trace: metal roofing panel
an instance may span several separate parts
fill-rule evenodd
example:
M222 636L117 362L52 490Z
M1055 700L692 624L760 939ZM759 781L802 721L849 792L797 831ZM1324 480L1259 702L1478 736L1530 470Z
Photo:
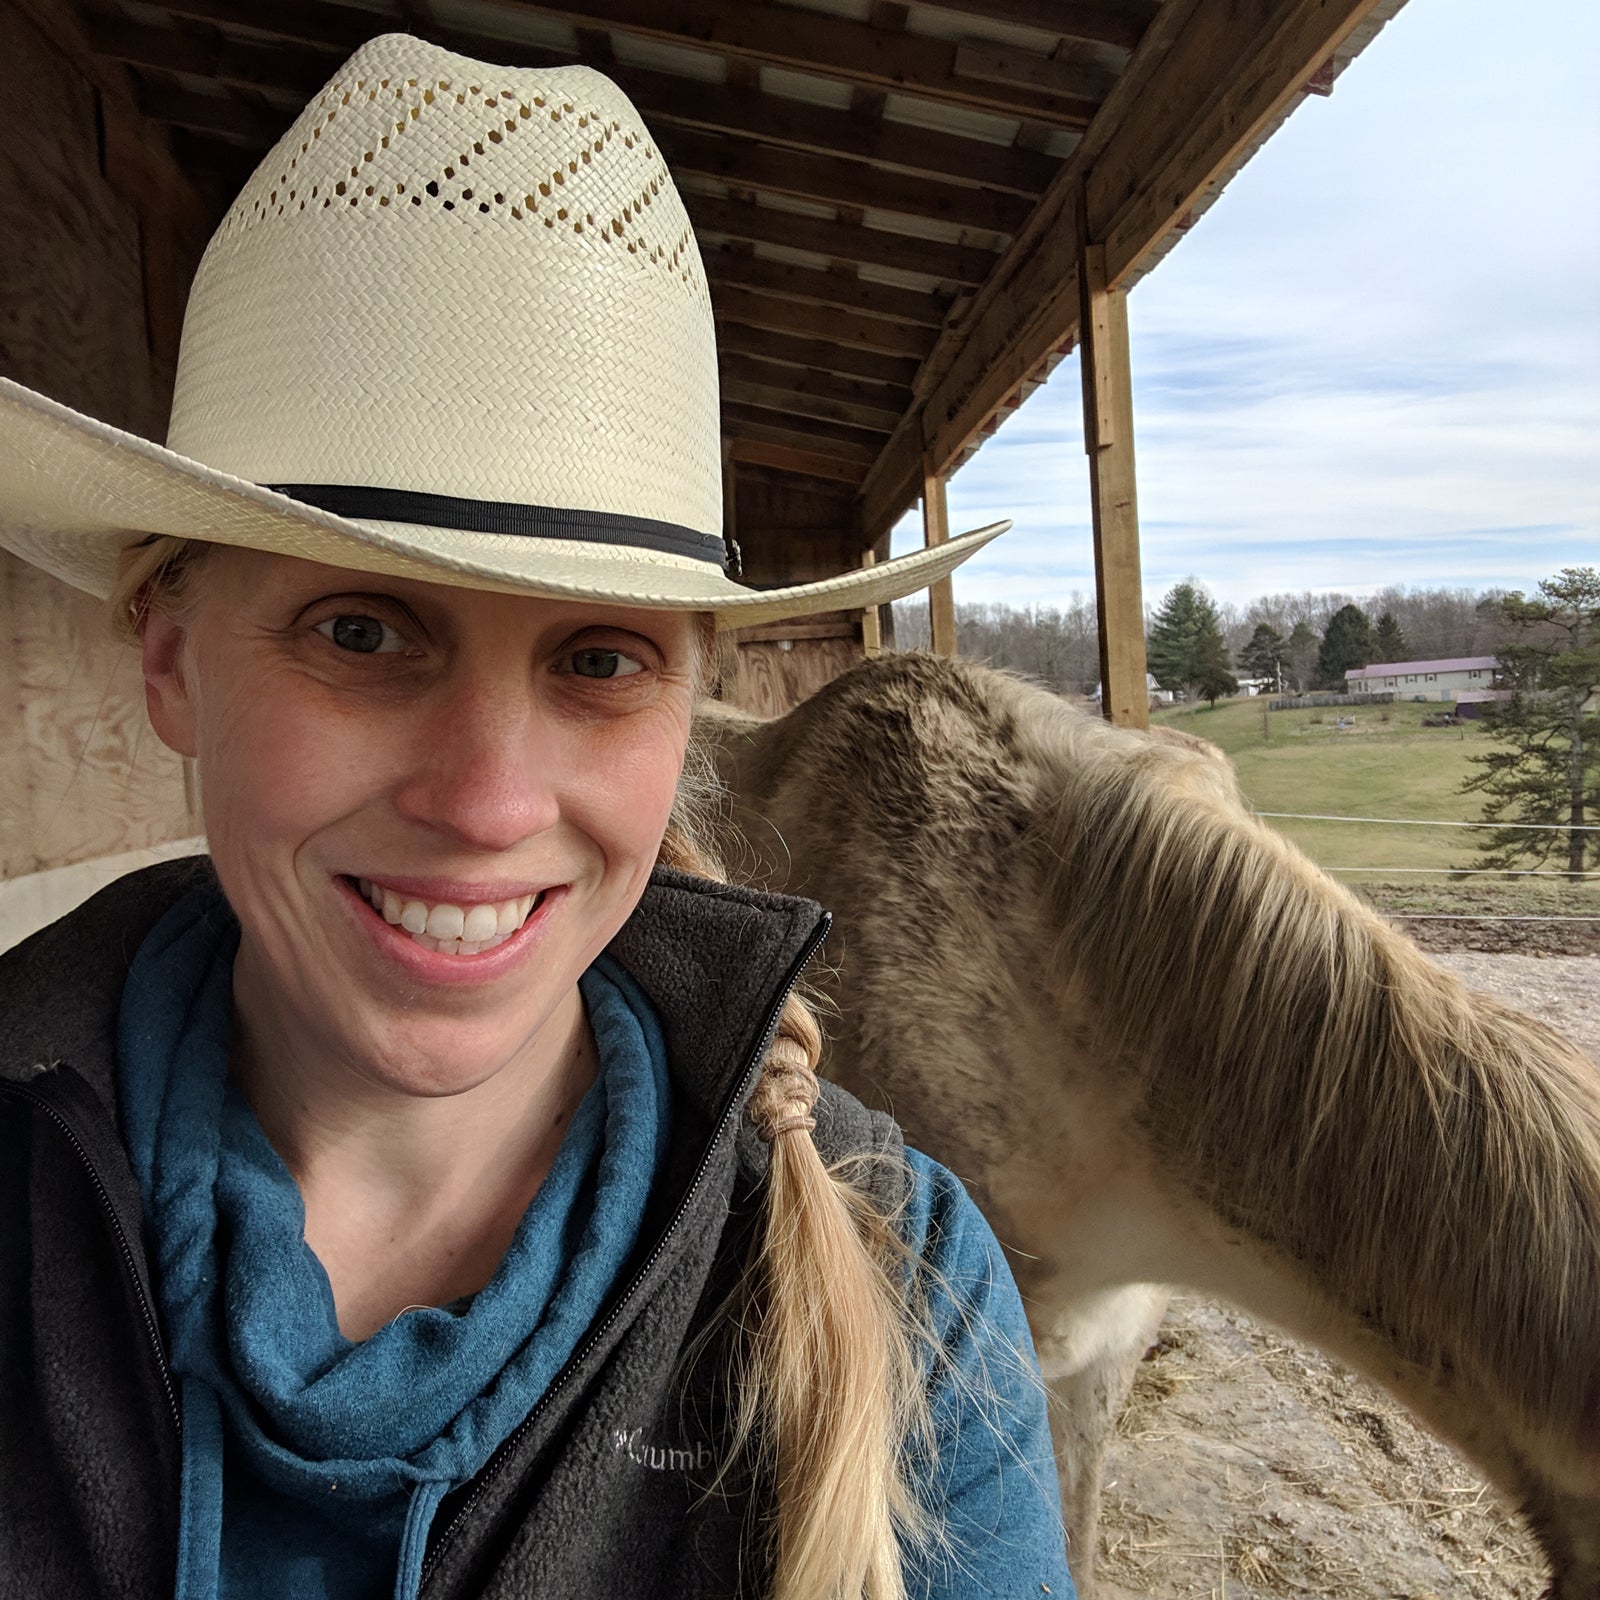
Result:
M619 30L611 35L616 60L622 65L659 70L703 82L721 84L727 82L727 58L718 53L658 39L649 38Z
M999 116L978 109L950 104L941 104L917 97L891 93L885 97L883 120L972 139L981 142L1004 146L1013 145L1021 125L1020 119Z
M493 38L545 48L576 56L580 52L576 30L571 23L531 11L490 3L485 0L431 0L431 11L441 25L467 32L480 32Z
M849 83L773 65L764 65L760 68L759 79L761 90L777 97L847 111L852 105L854 87Z

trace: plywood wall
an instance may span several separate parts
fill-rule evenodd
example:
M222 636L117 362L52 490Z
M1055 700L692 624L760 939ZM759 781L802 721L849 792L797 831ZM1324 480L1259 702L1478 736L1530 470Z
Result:
M741 466L736 477L737 532L743 556L743 581L764 587L801 582L861 565L862 541L857 528L855 497L849 489L783 473ZM739 636L736 669L724 687L724 697L760 715L781 715L863 658L859 613L830 612L751 630Z
M0 146L0 372L73 406L149 436L164 436L180 305L203 237L199 197L187 190L139 125L131 105L97 82L92 62L56 24L51 9L0 0L0 52L11 83L27 85L26 113L13 116ZM198 831L180 762L161 749L145 724L139 675L131 652L111 640L102 605L0 552L0 879L163 843Z

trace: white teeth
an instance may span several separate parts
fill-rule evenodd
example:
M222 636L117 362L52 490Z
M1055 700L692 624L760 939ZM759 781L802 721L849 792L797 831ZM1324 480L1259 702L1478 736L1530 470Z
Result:
M518 931L541 897L533 894L499 903L478 903L463 907L446 902L432 905L417 899L403 899L398 893L364 877L356 881L362 895L390 925L398 925L428 950L453 955L476 955L494 948Z

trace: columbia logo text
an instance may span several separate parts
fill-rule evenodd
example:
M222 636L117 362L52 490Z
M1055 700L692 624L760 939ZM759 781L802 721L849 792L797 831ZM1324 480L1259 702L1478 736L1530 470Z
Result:
M617 1430L614 1435L615 1447L638 1465L654 1471L683 1472L707 1472L715 1466L715 1454L709 1445L703 1442L693 1446L671 1447L648 1444L644 1439L644 1429L636 1428L632 1430Z

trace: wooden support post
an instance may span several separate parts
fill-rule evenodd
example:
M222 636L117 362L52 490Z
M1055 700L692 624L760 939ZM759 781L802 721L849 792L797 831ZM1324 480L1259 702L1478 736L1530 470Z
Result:
M934 652L950 656L956 655L956 631L952 579L948 575L931 585L929 591L931 646ZM925 545L930 547L948 542L949 530L945 480L930 462L924 462L922 499Z
M861 618L862 638L864 653L869 659L882 653L883 645L879 606L875 604L863 608ZM870 548L862 553L862 567L869 568L876 564L875 552Z
M1104 245L1091 244L1081 247L1078 268L1080 292L1080 337L1085 445L1089 461L1100 653L1102 714L1116 725L1145 728L1150 724L1140 563L1126 292L1108 288Z

